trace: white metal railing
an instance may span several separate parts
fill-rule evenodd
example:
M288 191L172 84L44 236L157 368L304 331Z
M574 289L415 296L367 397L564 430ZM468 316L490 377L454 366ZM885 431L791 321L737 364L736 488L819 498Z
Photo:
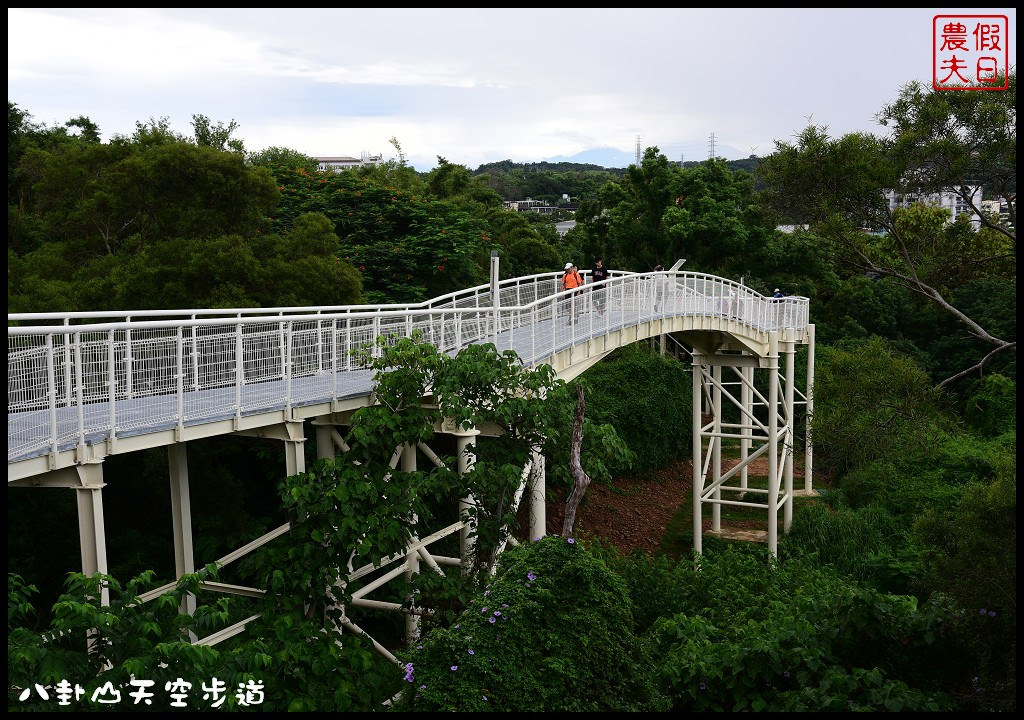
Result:
M416 305L23 314L8 315L8 462L119 437L362 395L371 390L372 376L355 352L381 336L397 339L418 333L444 353L454 353L469 343L489 342L516 351L526 364L536 365L584 339L661 316L697 315L725 317L757 331L807 327L807 298L771 299L727 279L692 272L635 273L615 272L607 282L578 291L558 292L558 274L543 274L503 281L498 287L498 306L492 307L490 286L480 286Z
M485 284L451 293L419 303L400 303L367 305L290 306L262 308L157 309L153 310L22 313L8 314L9 324L33 324L59 323L67 325L87 323L169 319L190 319L224 317L307 315L361 312L387 309L409 311L420 309L452 307L474 308L491 306L490 284ZM499 286L503 305L523 305L559 290L561 272L524 276L500 281ZM617 274L627 274L620 271L613 271Z

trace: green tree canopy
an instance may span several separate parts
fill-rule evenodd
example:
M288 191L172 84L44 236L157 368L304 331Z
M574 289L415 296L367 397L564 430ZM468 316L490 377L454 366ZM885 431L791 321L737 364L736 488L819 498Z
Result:
M842 260L861 271L889 277L933 303L954 318L989 351L979 361L943 380L944 385L979 370L998 353L1015 350L1015 340L996 335L952 301L952 292L970 278L999 276L1015 284L1015 213L1008 222L980 211L974 187L989 184L997 195L1007 196L1015 185L1015 73L1007 91L964 93L926 91L916 82L903 87L899 98L880 112L878 121L893 130L887 138L855 132L833 140L825 127L810 125L802 131L795 143L777 142L776 153L760 162L759 175L765 187L760 197L766 207L788 222L811 223L814 231L832 242ZM983 227L978 232L964 219L949 225L947 211L917 206L891 209L888 193L919 195L943 191L953 193L978 212Z

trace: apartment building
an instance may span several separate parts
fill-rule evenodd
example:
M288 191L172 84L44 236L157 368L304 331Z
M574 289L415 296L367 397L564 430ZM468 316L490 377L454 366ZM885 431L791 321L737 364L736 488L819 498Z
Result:
M979 216L964 199L960 194L950 191L945 191L937 193L898 193L892 190L887 190L886 195L890 211L894 210L898 207L907 207L916 202L921 202L931 206L939 207L949 210L951 214L950 222L955 221L958 216L967 213L975 229L980 228L981 222ZM975 207L981 207L983 186L968 186L971 199Z

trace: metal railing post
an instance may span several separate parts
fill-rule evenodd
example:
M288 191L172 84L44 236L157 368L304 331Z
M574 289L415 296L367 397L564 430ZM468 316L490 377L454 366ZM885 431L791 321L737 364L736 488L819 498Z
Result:
M72 405L72 390L71 379L72 375L70 351L70 345L71 337L70 333L65 333L64 338L65 379L65 386L66 406ZM70 318L65 318L64 323L66 327L70 327Z
M80 454L84 452L85 442L85 435L84 414L82 366L81 357L81 333L75 333L75 365L76 387L77 412L78 428L78 446Z
M240 423L241 418L242 398L242 389L244 382L245 367L244 364L244 354L242 321L236 325L236 346L235 350L236 386L236 399L235 416L236 424Z
M50 429L50 468L55 467L56 463L57 443L56 394L56 386L54 353L53 338L52 334L46 334L46 353L48 414Z
M284 353L282 357L282 370L284 375L285 385L285 393L286 415L290 419L292 400L291 396L292 362L293 321L288 321L284 336L285 340Z
M184 420L184 377L185 373L184 362L184 337L183 326L178 326L177 333L176 352L177 356L176 371L177 415L177 428L178 440L181 441L183 436Z
M198 390L200 386L199 373L199 349L196 324L191 326L192 348L191 354L192 358L193 380L192 384L194 390ZM195 320L196 316L193 312L190 319Z
M116 384L115 361L115 330L111 329L108 333L108 393L109 441L112 446L116 440Z
M133 397L132 360L132 333L130 328L125 329L125 342L126 346L124 359L126 374L125 392L126 398L130 399ZM130 315L125 320L130 321Z

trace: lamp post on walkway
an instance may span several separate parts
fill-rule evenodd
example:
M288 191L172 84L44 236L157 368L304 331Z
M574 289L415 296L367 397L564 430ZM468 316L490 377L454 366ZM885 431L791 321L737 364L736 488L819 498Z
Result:
M490 284L491 302L493 318L492 325L492 341L497 347L497 338L499 330L499 307L500 303L499 286L499 255L497 250L492 250L490 261Z

